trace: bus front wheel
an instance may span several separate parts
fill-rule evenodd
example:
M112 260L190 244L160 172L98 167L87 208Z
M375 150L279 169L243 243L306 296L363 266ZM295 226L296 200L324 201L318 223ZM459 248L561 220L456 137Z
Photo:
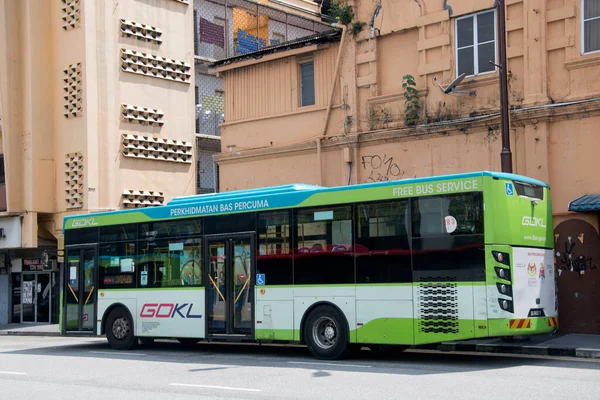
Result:
M109 343L112 348L118 350L130 350L136 348L138 344L138 341L134 334L134 328L133 323L129 314L124 308L120 307L112 310L107 319L106 330L106 335Z
M332 360L342 358L346 353L348 349L348 331L343 314L335 308L330 306L320 306L310 313L306 321L304 329L304 337L307 345L311 353L316 357L321 359Z

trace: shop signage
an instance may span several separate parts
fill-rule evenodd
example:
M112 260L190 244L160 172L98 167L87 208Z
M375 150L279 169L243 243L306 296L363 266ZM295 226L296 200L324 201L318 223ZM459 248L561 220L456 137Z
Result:
M33 259L23 259L23 272L49 271L52 269L50 264L46 263L45 264L41 258L35 258Z

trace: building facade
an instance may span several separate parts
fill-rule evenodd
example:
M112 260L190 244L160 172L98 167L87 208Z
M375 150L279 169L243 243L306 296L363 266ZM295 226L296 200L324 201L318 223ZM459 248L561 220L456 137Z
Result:
M194 0L194 11L195 97L195 123L197 138L197 190L199 194L219 192L218 167L212 157L221 150L220 125L225 119L222 79L209 70L209 63L239 55L252 53L264 48L331 29L329 25L321 20L333 20L318 13L318 3L300 0L263 0L259 2L250 0Z
M296 182L332 186L481 170L500 170L501 141L497 11L494 0L390 0L374 1L358 0L350 2L355 18L341 30L324 33L283 46L270 46L249 56L239 55L213 63L213 68L223 79L225 120L221 125L221 153L215 156L220 172L220 189L224 191ZM600 316L591 305L600 301L600 244L597 195L600 191L600 177L593 166L600 143L597 133L600 117L600 0L505 0L506 43L510 111L510 137L513 171L548 182L552 188L560 325L563 332L600 333ZM452 84L459 76L462 80L453 91Z
M2 209L0 213L0 324L27 322L58 322L59 267L61 259L56 247L60 244L63 217L70 214L160 205L174 197L196 193L194 114L193 5L189 0L106 1L71 0L2 0L0 4L0 88L3 169L0 193Z

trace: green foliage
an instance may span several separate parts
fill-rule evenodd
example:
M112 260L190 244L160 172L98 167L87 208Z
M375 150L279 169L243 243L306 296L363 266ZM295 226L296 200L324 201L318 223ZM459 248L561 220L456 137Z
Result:
M418 92L415 87L416 83L412 75L405 75L403 78L403 85L405 101L405 112L404 121L406 126L415 126L419 122L420 114L420 109L421 109L418 98Z
M352 6L349 5L347 0L333 0L330 6L329 15L335 18L339 23L343 25L347 25L351 23L354 18L354 12ZM360 28L362 29L362 25Z
M368 25L364 22L353 22L351 31L354 36L358 35L362 30L365 25Z
M367 116L367 122L368 128L370 131L374 129L376 125L377 119L377 113L374 107L372 105L369 109Z

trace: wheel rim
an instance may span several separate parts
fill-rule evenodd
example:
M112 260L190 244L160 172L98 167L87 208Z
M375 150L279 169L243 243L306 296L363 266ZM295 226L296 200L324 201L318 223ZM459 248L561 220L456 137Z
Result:
M120 340L125 339L129 335L130 331L130 324L127 318L121 317L114 321L112 328L112 332L114 337Z
M324 349L328 349L332 347L336 344L338 336L338 329L336 323L331 318L325 317L320 317L313 325L313 337L315 342L320 348Z

